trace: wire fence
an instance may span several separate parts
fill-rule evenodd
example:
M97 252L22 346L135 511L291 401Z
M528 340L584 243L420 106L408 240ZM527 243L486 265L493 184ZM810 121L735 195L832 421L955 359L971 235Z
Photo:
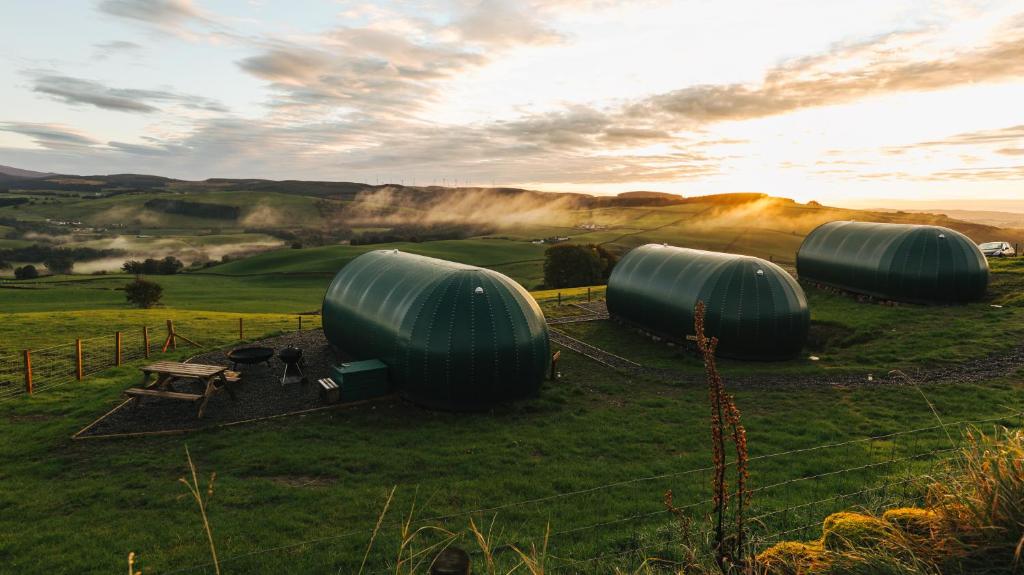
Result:
M319 315L208 315L201 312L185 321L168 321L162 325L137 326L113 332L109 335L80 338L66 344L25 350L18 354L0 355L0 401L20 395L38 393L62 385L82 380L91 375L126 363L157 356L175 350L179 345L193 346L193 342L204 349L262 338L285 332L322 327Z
M401 511L392 511L382 524L367 558L368 573L394 571L404 521L409 520L408 531L418 531L416 547L422 549L461 533L455 544L469 551L475 564L486 560L466 530L471 519L486 532L492 521L498 532L489 543L495 558L514 553L513 546L522 550L546 547L546 572L611 572L615 566L638 565L642 560L656 556L661 563L672 564L686 560L680 529L688 529L698 542L711 532L713 466L626 479L580 489L562 491L532 498L442 512L430 501L416 501L417 517L411 519ZM748 546L752 551L785 539L813 539L820 536L822 520L833 512L861 508L875 511L922 502L922 484L942 479L947 464L962 446L963 432L967 427L993 425L1020 426L1024 413L1014 412L986 419L967 420L753 456L749 459L751 504L747 512ZM339 533L223 556L220 562L236 571L265 565L277 554L305 552L314 547L329 546L332 556L363 558L379 517L368 514L362 520L345 522L356 526ZM172 569L166 573L208 572L213 565L202 564ZM663 498L668 490L681 517L668 511ZM403 486L399 491L416 492L416 486Z

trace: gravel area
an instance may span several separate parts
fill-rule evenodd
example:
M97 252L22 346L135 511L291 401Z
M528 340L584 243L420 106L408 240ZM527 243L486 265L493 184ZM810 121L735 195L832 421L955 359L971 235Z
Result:
M122 406L82 433L81 437L176 430L193 430L252 419L297 412L321 406L315 380L329 376L329 366L346 360L330 348L321 330L308 330L250 343L279 349L293 344L304 351L308 383L283 386L279 382L285 366L275 357L269 368L264 364L238 367L242 374L242 383L236 389L237 399L232 400L227 393L220 393L211 398L203 419L196 418L198 405L188 402L144 397L137 407ZM956 365L908 371L907 375L916 383L973 383L1012 375L1024 367L1024 346L1009 352ZM876 372L870 382L865 375L850 374L825 376L781 374L730 377L728 385L735 388L767 388L811 386L896 385L908 383L904 378ZM552 330L553 342L624 372L668 382L700 383L704 380L703 374L640 366ZM203 353L192 358L189 362L231 366L224 349ZM173 389L184 392L197 391L187 382L176 382Z
M102 435L204 428L256 418L286 414L322 406L316 385L317 379L329 376L329 366L343 360L331 350L321 330L308 330L262 340L245 345L260 345L278 349L291 345L302 349L305 362L304 372L309 382L283 386L279 383L285 366L276 357L271 360L271 368L264 364L237 366L242 375L242 382L234 388L237 399L232 400L225 391L210 398L203 419L197 419L198 404L182 401L157 398L142 398L137 407L123 406L107 416L80 436L84 437ZM189 363L232 366L226 355L227 349L204 352L190 359ZM196 388L188 381L179 381L172 384L175 391L196 393Z

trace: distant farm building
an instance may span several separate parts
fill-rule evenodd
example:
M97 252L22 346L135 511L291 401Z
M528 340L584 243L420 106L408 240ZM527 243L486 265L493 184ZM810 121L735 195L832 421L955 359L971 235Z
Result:
M792 358L800 352L807 338L810 319L807 302L800 286L787 272L775 264L754 257L651 244L631 250L616 265L608 282L607 303L610 314L653 333L678 341L694 333L694 307L699 300L706 305L705 331L710 336L718 336L718 354L739 359L775 360Z
M806 237L797 253L797 266L799 279L885 299L914 302L937 302L960 303L978 300L985 295L989 279L989 269L986 259L974 242L959 232L939 226L835 221L820 225Z
M413 402L433 408L464 410L485 408L502 401L533 395L539 390L550 361L548 331L542 311L529 293L512 279L491 270L390 250L377 250L356 257L337 274L326 293L323 304L323 329L329 342L359 360L378 359L387 365L392 385Z

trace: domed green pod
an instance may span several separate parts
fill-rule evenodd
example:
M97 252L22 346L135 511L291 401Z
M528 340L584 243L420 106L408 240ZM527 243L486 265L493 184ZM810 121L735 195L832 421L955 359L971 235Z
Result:
M694 309L697 301L704 301L706 310L705 333L719 338L718 354L729 357L757 360L779 360L792 358L800 352L808 335L810 316L804 293L792 276L775 264L754 257L653 244L647 244L630 251L616 265L608 281L607 303L610 314L655 333L677 341L694 334Z
M410 400L428 407L457 410L481 409L502 401L533 395L539 390L550 361L547 323L537 303L523 287L504 275L491 270L390 250L379 250L363 254L350 262L336 275L323 298L323 326L328 341L358 359L378 358L388 365L391 383Z
M806 237L797 253L797 268L800 279L828 285L850 291L893 300L928 303L963 303L978 300L985 295L989 279L989 267L986 259L974 242L959 232L940 226L834 221L819 226Z

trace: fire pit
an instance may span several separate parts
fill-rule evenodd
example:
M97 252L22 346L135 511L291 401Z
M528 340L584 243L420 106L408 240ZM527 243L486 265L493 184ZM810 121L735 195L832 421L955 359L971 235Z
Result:
M237 348L228 352L227 357L232 363L232 370L236 369L238 364L249 365L261 363L265 363L270 367L270 360L275 354L274 348L253 346L254 347L245 347Z

